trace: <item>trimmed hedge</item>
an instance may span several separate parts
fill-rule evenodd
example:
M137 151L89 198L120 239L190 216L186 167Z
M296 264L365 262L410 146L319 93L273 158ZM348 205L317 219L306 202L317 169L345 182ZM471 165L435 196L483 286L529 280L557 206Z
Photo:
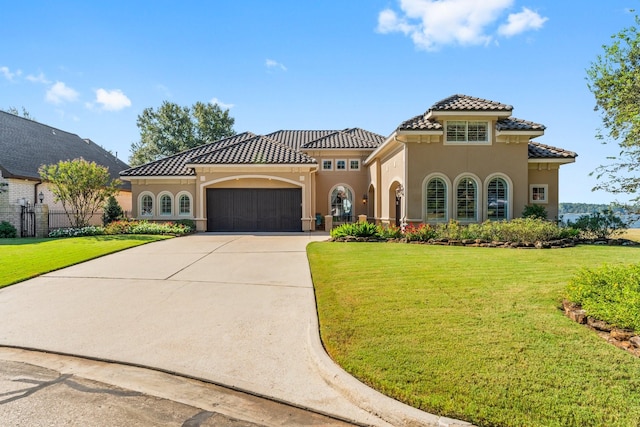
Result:
M534 217L513 219L509 221L486 221L482 223L465 225L453 220L445 224L429 225L431 224L409 225L402 230L396 227L385 227L371 224L366 222L341 225L331 230L330 234L332 238L336 239L349 236L356 237L370 237L382 240L393 239L404 239L409 242L416 241L426 242L439 239L458 240L471 240L494 241L514 243L531 243L577 237L578 231L572 228L561 227L556 223Z
M112 221L106 226L91 226L80 228L63 228L54 230L49 233L49 237L73 237L103 235L130 234L174 235L178 236L191 233L195 231L195 226L185 221L159 223L155 222L131 220Z

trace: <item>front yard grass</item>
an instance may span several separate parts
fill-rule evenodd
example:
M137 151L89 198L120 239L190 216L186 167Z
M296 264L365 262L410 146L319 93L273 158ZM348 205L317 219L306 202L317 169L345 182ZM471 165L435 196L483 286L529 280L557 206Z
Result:
M168 238L168 236L144 235L106 235L100 236L54 239L0 239L0 288L55 270L107 254L146 243Z
M321 243L309 244L308 251L317 300L322 340L330 356L347 371L365 383L392 397L428 412L465 420L481 426L637 426L640 422L640 359L607 343L590 330L565 317L559 307L568 281L581 267L639 263L640 248L588 246L554 250L522 250L369 243Z

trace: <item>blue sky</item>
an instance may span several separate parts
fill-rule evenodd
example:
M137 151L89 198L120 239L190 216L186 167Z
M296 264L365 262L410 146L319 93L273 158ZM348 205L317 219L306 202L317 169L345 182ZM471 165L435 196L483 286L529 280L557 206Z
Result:
M586 70L615 33L633 24L636 1L472 0L262 1L258 0L210 1L2 1L0 24L0 109L24 107L38 121L92 139L127 162L131 143L139 139L136 117L147 107L158 107L165 100L184 105L214 101L231 110L237 132L267 133L281 129L339 129L357 126L387 136L403 121L427 110L435 102L457 92L514 105L514 116L544 124L548 130L536 141L578 152L577 163L561 167L561 201L604 203L627 200L632 197L590 191L596 180L588 174L618 151L616 145L603 145L593 137L601 122L585 80Z

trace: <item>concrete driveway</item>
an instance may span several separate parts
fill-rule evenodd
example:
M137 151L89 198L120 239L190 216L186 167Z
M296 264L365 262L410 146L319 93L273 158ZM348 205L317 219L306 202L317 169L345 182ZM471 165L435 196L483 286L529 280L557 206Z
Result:
M61 270L0 290L0 345L41 350L148 367L199 379L264 396L357 423L376 426L425 425L448 426L465 425L457 421L428 414L389 399L361 384L332 363L322 348L319 337L314 294L305 249L309 242L327 239L326 235L302 233L282 235L246 235L198 234L144 245Z

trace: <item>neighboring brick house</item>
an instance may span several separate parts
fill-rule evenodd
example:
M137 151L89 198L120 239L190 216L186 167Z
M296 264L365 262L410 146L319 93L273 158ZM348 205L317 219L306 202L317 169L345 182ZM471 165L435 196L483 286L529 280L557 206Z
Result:
M40 203L39 196L42 192L43 203L48 205L50 209L62 209L61 204L55 202L47 183L42 183L38 170L42 164L54 164L63 161L83 158L108 168L112 178L119 178L119 172L129 166L89 139L83 139L76 135L35 121L2 111L0 111L0 179L6 184L5 191L0 194L0 210L6 213L14 211L17 206L28 204L33 206ZM117 199L124 210L131 211L131 184L124 181Z
M187 218L195 220L200 231L298 231L315 229L325 217L333 222L352 221L364 214L372 221L388 224L457 221L477 222L518 217L527 204L543 203L551 218L557 217L559 165L575 162L576 153L531 141L544 133L545 126L512 117L512 106L464 95L455 95L435 103L427 112L404 122L387 138L359 128L320 131L304 130L278 131L264 136L246 132L121 172L121 178L132 183L133 217L157 220Z

